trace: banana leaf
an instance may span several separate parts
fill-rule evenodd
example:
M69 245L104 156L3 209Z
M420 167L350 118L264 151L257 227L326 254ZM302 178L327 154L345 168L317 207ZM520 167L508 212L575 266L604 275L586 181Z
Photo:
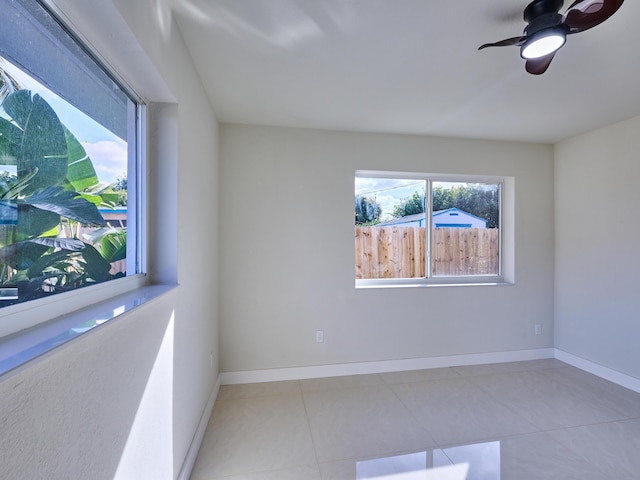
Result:
M19 201L22 204L29 205L41 210L55 213L56 214L79 222L86 225L99 226L104 226L106 223L95 205L80 196L75 192L66 190L62 187L58 186L50 186L38 191L32 195Z
M80 251L85 247L85 243L78 239L56 238L50 237L48 238L36 238L6 245L0 248L0 258L3 259L3 263L9 265L13 268L19 270L23 270L28 269L51 248L63 250L69 252L76 252Z
M66 178L72 186L75 191L82 192L99 184L99 180L91 160L84 148L74 135L63 125L67 147L68 155L67 173Z
M106 185L100 183L96 185L85 190L80 194L84 195L91 196L96 199L100 199L100 205L111 205L116 206L119 197L118 192L113 191L113 184ZM87 197L88 201L95 201Z
M12 122L4 118L0 117L0 147L4 157L5 156L8 158L1 164L8 165L15 165L17 164L16 160L18 155L23 135L23 131ZM7 161L7 159L11 159L11 161Z
M62 262L69 260L72 255L76 255L76 252L71 252L67 250L61 250L49 254L40 256L37 260L32 263L27 270L27 277L33 279L44 275L43 274L44 270Z
M113 277L109 272L111 268L111 264L103 258L101 254L92 246L87 244L81 253L84 260L84 266L84 270L91 279L98 283L112 279Z
M104 259L110 263L125 259L127 250L126 243L126 231L121 230L119 231L113 232L106 235L100 240L100 252Z
M76 252L84 249L86 244L80 240L76 239L68 238L44 237L46 238L35 238L27 241L29 242L53 248Z
M0 198L4 200L13 200L18 198L22 192L24 190L29 187L29 184L31 180L38 172L37 168L29 172L21 178L17 179L16 181L11 183L7 182L9 188L4 192Z
M19 200L18 205L17 240L24 241L41 235L46 232L51 230L57 226L60 222L60 213L50 211L26 204Z
M47 186L60 184L65 180L67 173L68 154L64 128L57 115L47 102L36 93L32 98L30 90L19 90L5 98L2 105L6 113L10 116L22 133L17 154L18 177L20 178L37 167L38 173L31 181L27 191L30 193ZM11 141L15 143L13 129Z
M101 196L84 193L79 193L79 196L85 199L96 206L97 207L99 207L104 203L102 198L101 197Z

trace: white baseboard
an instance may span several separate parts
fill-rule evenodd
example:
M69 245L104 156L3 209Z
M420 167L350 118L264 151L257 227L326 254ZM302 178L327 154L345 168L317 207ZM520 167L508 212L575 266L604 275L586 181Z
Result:
M364 374L382 373L457 366L532 360L550 358L554 358L555 351L552 347L543 349L486 353L409 359L326 365L298 367L245 371L225 372L220 374L222 385L228 385L318 378Z
M207 403L203 411L195 433L182 465L181 469L177 477L177 480L189 480L199 451L203 440L204 436L221 384L221 378L219 376L217 381L213 388Z
M609 368L558 349L555 349L555 358L580 369L593 374L607 380L634 391L640 393L640 379L630 376Z

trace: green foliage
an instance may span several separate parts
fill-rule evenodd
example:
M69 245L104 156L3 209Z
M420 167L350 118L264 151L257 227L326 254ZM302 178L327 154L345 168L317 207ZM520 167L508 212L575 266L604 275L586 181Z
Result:
M493 189L491 185L479 184L463 184L449 188L445 188L438 186L433 189L433 211L438 211L453 208L457 208L471 214L487 220L487 228L499 228L499 192L497 186Z
M114 205L123 206L127 206L127 178L126 174L122 174L116 178L116 180L111 186L112 189L115 195L114 201Z
M355 224L361 226L374 225L379 223L382 210L375 200L365 196L357 195L355 198Z
M80 226L106 226L105 222L97 207L103 204L114 205L119 196L112 188L101 186L90 158L76 137L63 126L54 110L37 94L32 96L28 90L20 90L7 94L1 105L9 118L0 117L0 165L16 165L17 176L6 172L0 176L0 201L6 208L17 208L17 222L0 224L0 286L18 286L20 302L116 278L110 273L111 263L126 257L126 231L108 232L95 239L95 246L76 237ZM67 238L68 229L74 238Z
M391 216L397 218L406 216L425 212L425 194L415 191L412 196L408 198L403 200L400 204L395 206Z
M127 191L127 178L126 174L122 174L116 178L116 182L113 185L113 190L118 191Z

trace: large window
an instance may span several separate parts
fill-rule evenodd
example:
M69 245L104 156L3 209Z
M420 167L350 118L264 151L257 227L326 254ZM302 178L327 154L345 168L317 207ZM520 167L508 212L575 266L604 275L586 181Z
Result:
M33 0L0 0L0 112L0 308L140 273L139 261L138 147L139 104L40 3Z
M381 172L357 172L355 180L355 268L356 284L360 286L395 284L464 283L493 283L502 280L501 227L501 213L503 182L502 178L411 174L393 174Z

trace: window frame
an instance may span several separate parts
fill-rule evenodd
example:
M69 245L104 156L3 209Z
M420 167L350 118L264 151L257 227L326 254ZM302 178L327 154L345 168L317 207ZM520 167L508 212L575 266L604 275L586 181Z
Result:
M506 259L505 250L505 239L509 238L511 245L513 238L513 215L505 215L506 197L513 203L514 178L505 176L408 172L371 170L356 170L354 178L368 178L409 179L422 180L426 181L425 202L425 270L426 276L418 278L395 278L355 279L355 288L419 287L493 285L508 285L513 284L513 248L506 249L509 255ZM434 277L432 273L433 268L431 255L433 236L432 199L434 182L485 183L499 185L499 243L498 248L499 256L498 267L499 273L495 275L441 276Z
M84 40L80 33L73 29L57 7L41 0L34 0L69 37L119 88L129 99L132 105L127 114L131 122L128 128L128 160L127 175L129 180L127 218L128 229L127 254L127 271L135 272L124 277L41 298L10 305L0 308L0 342L18 337L27 329L41 329L46 337L47 322L71 313L86 310L88 314L107 301L143 288L149 284L147 273L148 240L147 235L148 225L147 176L148 107L142 97Z

